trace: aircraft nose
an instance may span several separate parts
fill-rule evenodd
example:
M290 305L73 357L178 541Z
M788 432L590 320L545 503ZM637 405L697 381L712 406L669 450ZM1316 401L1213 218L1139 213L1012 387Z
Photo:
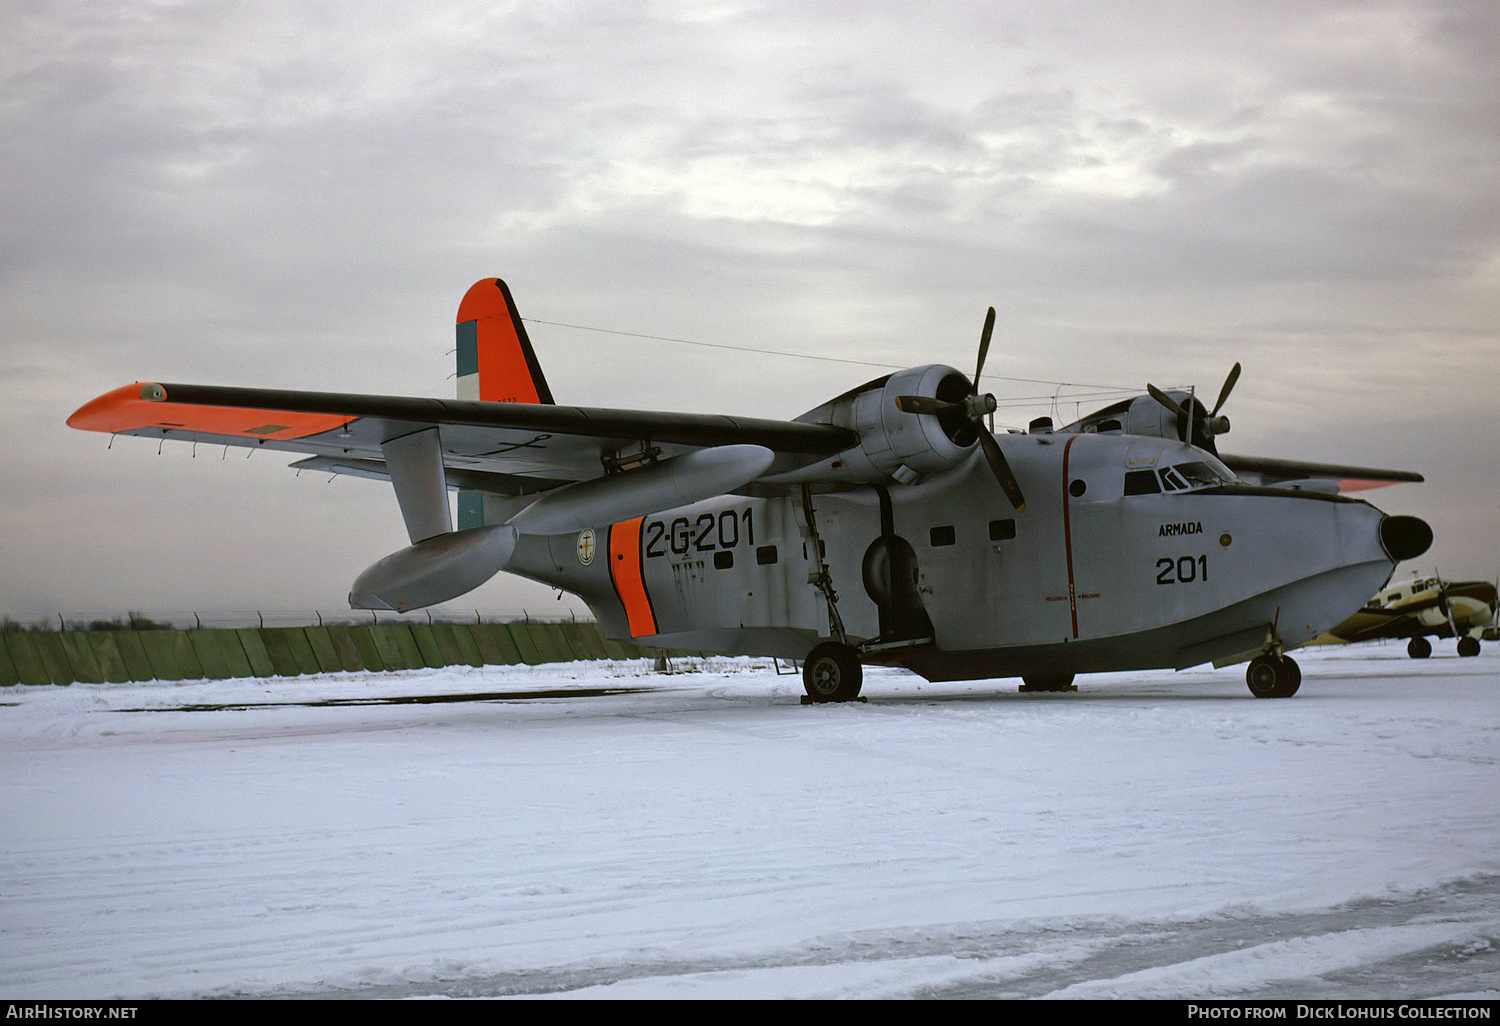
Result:
M1433 540L1432 530L1426 522L1416 517L1400 515L1386 515L1379 524L1379 535L1382 546L1389 557L1396 562L1414 558L1427 551Z

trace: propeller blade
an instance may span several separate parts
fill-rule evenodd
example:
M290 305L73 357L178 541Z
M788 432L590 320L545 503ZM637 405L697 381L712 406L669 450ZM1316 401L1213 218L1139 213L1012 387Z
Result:
M1148 382L1147 389L1152 398L1180 418L1185 418L1187 414L1183 407L1165 393Z
M962 404L948 402L925 396L898 396L895 401L897 408L903 412L918 414L937 414Z
M1459 635L1447 594L1447 585L1438 574L1436 578L1438 587L1438 605L1447 622L1453 637L1457 638Z
M1210 418L1217 416L1220 410L1224 405L1239 377L1241 372L1241 364L1237 361L1232 368L1222 388L1217 401L1210 414Z
M981 335L975 374L973 381L974 391L978 394L980 377L985 363L996 318L996 310L989 306Z
M1168 410L1176 415L1179 439L1191 443L1193 419L1190 412L1164 392L1148 382L1147 389L1152 398Z
M981 425L978 435L984 453L994 475L1014 509L1019 513L1025 511L1025 500L1018 483L998 443L992 434Z

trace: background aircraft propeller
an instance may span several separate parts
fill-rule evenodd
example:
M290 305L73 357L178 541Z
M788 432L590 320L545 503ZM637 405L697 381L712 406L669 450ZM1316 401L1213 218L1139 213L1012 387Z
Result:
M1230 426L1228 418L1220 416L1220 412L1241 374L1241 366L1237 361L1227 376L1212 411L1206 411L1201 403L1190 397L1185 404L1180 404L1170 396L1152 384L1147 385L1148 394L1177 417L1178 437L1187 443L1197 445L1217 455L1214 439L1217 435L1228 433Z
M1446 620L1452 636L1456 638L1460 637L1448 598L1448 587L1439 574L1435 576L1438 590L1437 603L1439 608Z
M904 412L922 415L956 414L972 423L990 469L1016 512L1025 512L1025 498L1002 450L984 420L985 416L995 411L997 403L993 395L979 393L979 382L987 355L996 317L995 308L989 307L980 338L975 374L972 380L971 392L960 401L952 402L924 396L898 396L896 406Z

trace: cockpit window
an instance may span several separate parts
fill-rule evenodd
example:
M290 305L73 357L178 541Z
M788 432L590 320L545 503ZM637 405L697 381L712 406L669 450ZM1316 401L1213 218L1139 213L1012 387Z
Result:
M1186 482L1188 487L1199 487L1217 485L1228 483L1226 479L1206 463L1197 461L1177 465L1169 470L1178 472Z
M1126 471L1124 477L1124 495L1129 496L1188 490L1231 483L1233 478L1227 477L1209 464L1198 460L1155 470Z

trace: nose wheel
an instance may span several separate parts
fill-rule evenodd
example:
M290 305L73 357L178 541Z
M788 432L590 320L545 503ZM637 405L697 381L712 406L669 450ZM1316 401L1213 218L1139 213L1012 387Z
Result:
M829 641L822 643L813 648L803 662L803 679L807 698L803 701L812 703L852 701L858 698L862 684L862 665L855 650L849 645Z
M1290 657L1267 654L1251 659L1246 672L1246 682L1251 693L1259 698L1284 698L1293 696L1300 686L1301 674L1298 664Z

